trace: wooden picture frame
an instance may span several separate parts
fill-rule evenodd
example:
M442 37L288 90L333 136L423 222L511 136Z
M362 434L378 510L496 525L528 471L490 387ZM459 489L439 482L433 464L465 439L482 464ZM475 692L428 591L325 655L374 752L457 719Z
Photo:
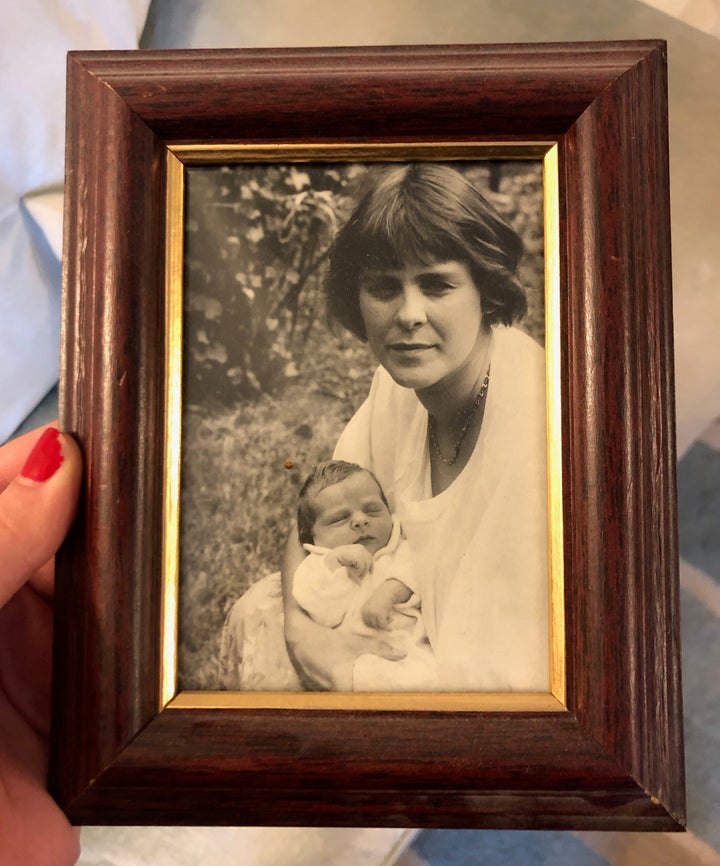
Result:
M50 789L73 823L475 827L533 829L681 830L684 823L674 447L665 45L658 41L609 43L245 51L73 52L69 56L61 426L78 437L85 457L85 489L78 520L58 559ZM358 147L424 146L442 153L472 145L527 148L529 142L554 148L557 156L557 332L553 338L561 412L555 439L561 508L559 532L563 577L560 699L552 709L526 702L399 705L330 700L195 706L177 700L166 660L175 650L166 576L176 541L178 506L168 482L178 463L178 441L168 423L182 398L167 347L178 345L167 274L177 272L178 228L167 216L175 174L169 167L183 148L260 146L286 160L297 146L355 153Z

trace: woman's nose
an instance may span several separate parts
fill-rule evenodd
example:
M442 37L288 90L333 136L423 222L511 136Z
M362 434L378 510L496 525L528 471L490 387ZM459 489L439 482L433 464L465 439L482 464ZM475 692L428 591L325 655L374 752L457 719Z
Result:
M408 286L404 288L396 314L396 319L404 328L413 329L418 327L427 321L427 316L425 306L425 298L422 292L416 286Z

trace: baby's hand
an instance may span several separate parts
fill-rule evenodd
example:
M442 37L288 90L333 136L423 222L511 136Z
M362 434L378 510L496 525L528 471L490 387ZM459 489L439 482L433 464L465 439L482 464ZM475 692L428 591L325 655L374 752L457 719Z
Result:
M373 561L372 554L361 544L342 545L334 549L332 553L338 564L347 568L350 577L358 582L364 575L372 570Z
M394 609L392 600L382 593L375 592L367 600L361 608L361 615L364 623L367 627L383 630L389 630Z
M361 609L361 615L365 624L369 627L384 630L389 630L395 609L395 605L407 602L412 596L412 591L403 583L395 578L389 578L374 590Z

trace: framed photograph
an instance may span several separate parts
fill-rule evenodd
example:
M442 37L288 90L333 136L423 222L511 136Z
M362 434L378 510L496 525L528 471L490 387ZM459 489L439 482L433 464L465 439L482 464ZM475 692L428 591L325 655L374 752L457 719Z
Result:
M452 707L472 690L475 704L517 702L518 692L533 692L544 708L563 702L562 573L561 534L548 535L549 512L560 515L559 465L549 465L547 440L559 441L557 363L545 362L545 237L557 249L557 163L554 145L512 146L455 145L445 161L428 159L442 148L355 146L357 162L344 147L342 161L271 162L261 147L224 148L224 164L206 163L214 150L174 149L181 201L169 203L168 213L184 215L181 322L183 384L180 417L181 465L178 576L178 604L169 610L168 634L177 621L177 671L167 670L174 705L218 704L217 689L240 691L230 702L267 702L269 692L308 691L285 649L283 598L279 571L291 518L306 509L317 525L300 532L313 551L294 575L293 596L312 619L341 633L378 638L407 656L393 661L365 652L330 689L371 707L367 692L398 692L396 706L423 704L419 694L450 693L430 705ZM448 473L463 468L448 494L457 504L443 507L449 524L432 512L433 532L427 526L435 496L424 507L407 505L413 494L395 478L395 466L438 473L431 457ZM440 450L433 426L451 398L445 347L433 348L441 339L459 344L458 360L471 373L460 397L467 403L447 452ZM395 263L384 270L383 240L372 225L381 213L392 224L393 258L406 248L423 263L410 282L423 289L404 311L394 291ZM371 529L375 514L356 515L342 494L357 482L343 478L350 468L327 464L334 456L371 470L370 489L380 486L379 535ZM331 307L354 297L383 324L389 314L390 338L402 346L385 353L371 331L358 336L354 313ZM478 336L477 309L495 302L509 306L522 299L515 329L499 318ZM365 534L374 567L359 575L336 561L363 551L341 549ZM463 295L462 270L446 261L471 256L482 288ZM441 379L432 416L416 395L428 376ZM483 469L482 452L514 455L495 477ZM557 324L557 273L549 272L550 328ZM454 572L453 594L445 600L434 590L437 576ZM293 706L325 705L337 696L316 694L291 701ZM392 389L377 371L379 356L403 385ZM487 564L483 593L474 593L478 557ZM495 243L497 264L475 239L484 234ZM502 279L490 281L490 267L503 268L503 256L511 263ZM328 514L314 513L325 494L332 499ZM372 407L376 417L362 434L363 417ZM406 311L428 320L405 326ZM333 568L326 567L328 539L333 542ZM367 232L355 232L370 205ZM453 240L446 231L456 220L462 229ZM303 159L312 160L318 149L304 148ZM332 655L342 667L343 645ZM477 425L483 434L469 447ZM399 607L388 602L399 591Z
M50 785L73 823L208 824L682 830L685 818L680 688L665 44L650 41L576 44L144 52L76 52L69 55L61 426L76 436L85 454L85 489L78 520L58 559Z

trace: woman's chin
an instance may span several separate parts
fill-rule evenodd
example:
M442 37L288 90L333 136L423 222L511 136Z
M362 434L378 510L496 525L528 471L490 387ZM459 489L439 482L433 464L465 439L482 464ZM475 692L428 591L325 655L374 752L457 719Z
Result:
M417 391L424 390L431 387L438 382L439 377L430 373L429 371L410 367L393 366L385 368L395 382L399 386Z
M393 375L392 378L398 385L404 388L414 390L414 391L423 390L427 385L419 383L414 379L410 377L398 376Z

